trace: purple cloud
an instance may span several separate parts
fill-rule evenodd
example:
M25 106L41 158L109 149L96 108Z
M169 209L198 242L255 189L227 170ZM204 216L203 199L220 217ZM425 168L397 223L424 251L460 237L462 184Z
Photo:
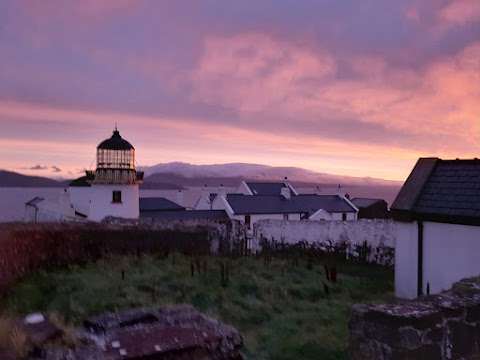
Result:
M23 167L20 169L25 170L44 170L48 169L48 166L44 166L37 164L37 165L29 167Z
M245 134L270 144L269 153L279 152L287 138L316 138L318 143L332 142L342 148L361 147L366 161L380 152L373 147L391 148L390 156L445 155L454 157L478 153L475 105L479 95L478 66L470 60L479 56L478 0L415 0L322 2L317 0L245 1L200 0L195 2L161 1L87 0L66 5L58 0L42 3L7 0L0 4L1 43L0 55L0 141L9 144L18 162L32 161L25 154L29 152L42 161L35 149L48 150L50 161L65 171L88 165L99 141L118 119L122 119L120 126L146 152L171 156L171 160L198 161L184 158L194 153L201 159L223 160L200 152L212 148L212 154L237 152L251 147L248 140L234 134ZM69 152L56 154L54 145ZM223 133L230 133L230 139L222 139ZM159 147L169 143L168 152Z

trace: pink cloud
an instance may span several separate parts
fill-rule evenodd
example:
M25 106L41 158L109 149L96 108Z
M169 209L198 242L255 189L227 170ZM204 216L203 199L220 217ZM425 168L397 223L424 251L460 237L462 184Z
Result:
M477 0L450 0L440 9L438 14L438 18L441 23L440 26L446 28L456 26L462 26L468 23L472 22L476 22L480 21L480 2Z
M417 7L412 5L412 6L407 7L404 12L404 15L407 20L415 23L419 23L420 21L420 13Z
M209 102L219 101L225 106L248 112L260 111L283 102L288 98L292 89L302 90L302 82L314 80L318 81L334 76L336 69L335 62L329 54L315 54L310 50L285 42L277 41L266 35L253 33L246 33L227 38L219 36L205 39L204 53L199 62L198 66L186 81L192 81L195 86L193 97L198 100Z
M240 110L247 117L249 113L261 113L265 119L274 119L285 115L297 120L299 127L312 121L338 121L347 118L386 127L392 132L401 131L419 135L428 134L428 140L414 145L418 150L425 149L445 155L476 154L479 150L476 130L478 115L477 103L480 96L480 83L478 67L474 60L480 58L480 43L470 45L454 55L434 60L421 69L395 67L379 56L363 55L352 56L346 59L355 75L345 79L336 78L338 59L326 50L315 52L262 35L249 33L232 37L217 37L206 40L203 57L189 78L183 79L193 85L192 98Z

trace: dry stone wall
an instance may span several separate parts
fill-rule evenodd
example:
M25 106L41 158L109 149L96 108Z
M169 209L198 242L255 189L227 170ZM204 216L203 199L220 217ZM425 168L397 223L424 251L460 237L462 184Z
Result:
M377 359L381 360L408 359L428 359L449 360L480 359L480 278L462 280L454 286L452 290L438 294L408 301L400 301L390 304L355 305L352 309L349 325L350 335L350 354L352 360L358 360Z
M273 241L278 243L293 244L304 242L326 250L336 246L343 246L346 250L348 256L353 260L360 255L358 251L358 247L368 248L367 261L392 266L394 259L394 247L396 234L394 221L387 219L363 219L356 221L297 221L263 220L254 224L253 246L254 250L260 250L262 240Z

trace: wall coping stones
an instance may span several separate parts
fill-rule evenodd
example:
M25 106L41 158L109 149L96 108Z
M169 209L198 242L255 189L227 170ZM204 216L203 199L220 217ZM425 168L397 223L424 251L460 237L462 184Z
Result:
M469 358L480 355L480 277L476 277L462 280L454 285L452 289L435 295L423 296L414 300L400 300L387 304L357 304L352 307L349 324L350 336L350 348L351 358L355 360L366 359L424 359L457 360Z

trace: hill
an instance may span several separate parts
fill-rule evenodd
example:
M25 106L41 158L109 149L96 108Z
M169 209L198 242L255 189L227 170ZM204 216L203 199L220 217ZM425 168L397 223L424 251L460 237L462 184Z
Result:
M0 170L0 187L62 187L61 183L55 180L43 177L35 176L30 176L21 174L14 172L4 170Z
M399 181L392 181L367 177L356 177L336 175L315 172L296 167L275 167L257 164L238 163L205 165L195 165L179 162L174 162L139 168L146 173L144 181L140 188L146 190L169 190L208 186L213 187L222 185L226 187L234 188L238 186L242 180L255 181L280 181L287 177L300 192L312 192L319 188L322 194L334 193L339 184L353 197L383 198L391 205L403 183ZM0 169L0 187L67 187L70 180L58 181L44 177L24 175Z
M298 189L302 192L314 192L318 186L322 194L332 194L340 184L353 197L383 198L391 205L403 183L399 181L392 181L367 177L356 177L336 175L315 172L296 167L273 167L265 165L238 163L207 165L194 165L186 163L176 162L155 165L141 168L145 173L145 183L151 183L164 182L177 185L185 188L209 186L237 187L242 180L255 181L280 181L286 177Z

